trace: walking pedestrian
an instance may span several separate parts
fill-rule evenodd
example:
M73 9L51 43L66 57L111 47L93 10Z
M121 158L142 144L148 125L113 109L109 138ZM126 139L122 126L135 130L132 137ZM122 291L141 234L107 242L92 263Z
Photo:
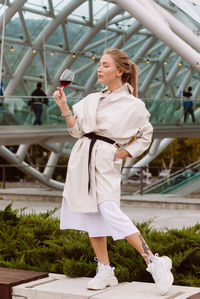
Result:
M193 87L189 86L187 91L183 91L184 103L183 102L184 106L184 124L187 120L187 115L190 114L192 118L193 123L195 123L195 118L193 108L192 92L192 88Z
M46 95L42 89L42 83L38 81L36 89L32 92L31 96L35 96L37 98L33 98L29 101L29 105L33 111L35 115L35 119L33 123L33 125L40 125L42 124L41 119L43 111L43 104L44 102L47 106L48 104L48 99L44 98L40 98L42 97L46 97Z
M3 115L3 108L4 96L4 92L3 83L1 79L0 86L0 123L2 121Z

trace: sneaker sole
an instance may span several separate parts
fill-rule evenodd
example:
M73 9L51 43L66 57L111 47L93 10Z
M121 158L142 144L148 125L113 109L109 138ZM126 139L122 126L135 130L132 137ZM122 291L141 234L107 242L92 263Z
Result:
M110 280L103 284L103 282L100 286L99 284L95 286L95 285L92 286L88 285L87 289L92 290L98 290L105 289L107 287L112 287L118 285L118 280L115 278L114 278Z

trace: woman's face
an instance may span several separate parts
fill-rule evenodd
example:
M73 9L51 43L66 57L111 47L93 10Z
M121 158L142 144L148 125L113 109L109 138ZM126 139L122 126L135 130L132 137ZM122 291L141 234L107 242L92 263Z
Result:
M116 65L111 55L107 54L104 54L101 59L99 63L99 68L98 66L97 72L98 82L102 84L106 84L108 85L113 83L116 79L121 80L122 72L121 70L117 69Z

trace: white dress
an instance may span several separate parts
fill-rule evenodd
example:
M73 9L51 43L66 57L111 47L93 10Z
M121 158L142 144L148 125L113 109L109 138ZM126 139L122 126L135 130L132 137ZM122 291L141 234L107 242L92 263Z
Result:
M63 199L62 207L61 212L61 216L60 229L74 229L83 231L88 232L90 237L96 237L111 236L115 240L124 239L125 237L138 232L137 228L128 217L125 213L123 213L117 203L113 201L105 201L98 205L98 212L94 213L81 213L72 211L68 208L67 203L65 199Z

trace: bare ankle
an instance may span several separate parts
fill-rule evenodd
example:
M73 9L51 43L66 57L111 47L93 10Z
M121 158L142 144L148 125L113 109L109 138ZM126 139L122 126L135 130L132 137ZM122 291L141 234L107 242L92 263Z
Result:
M94 259L94 260L99 263L105 266L110 266L109 260L105 259L106 260L102 259L98 259L96 256Z
M151 263L153 261L154 257L154 255L152 254L141 254L141 255L146 263L147 265Z
M105 266L110 266L110 263L105 261L98 261Z

